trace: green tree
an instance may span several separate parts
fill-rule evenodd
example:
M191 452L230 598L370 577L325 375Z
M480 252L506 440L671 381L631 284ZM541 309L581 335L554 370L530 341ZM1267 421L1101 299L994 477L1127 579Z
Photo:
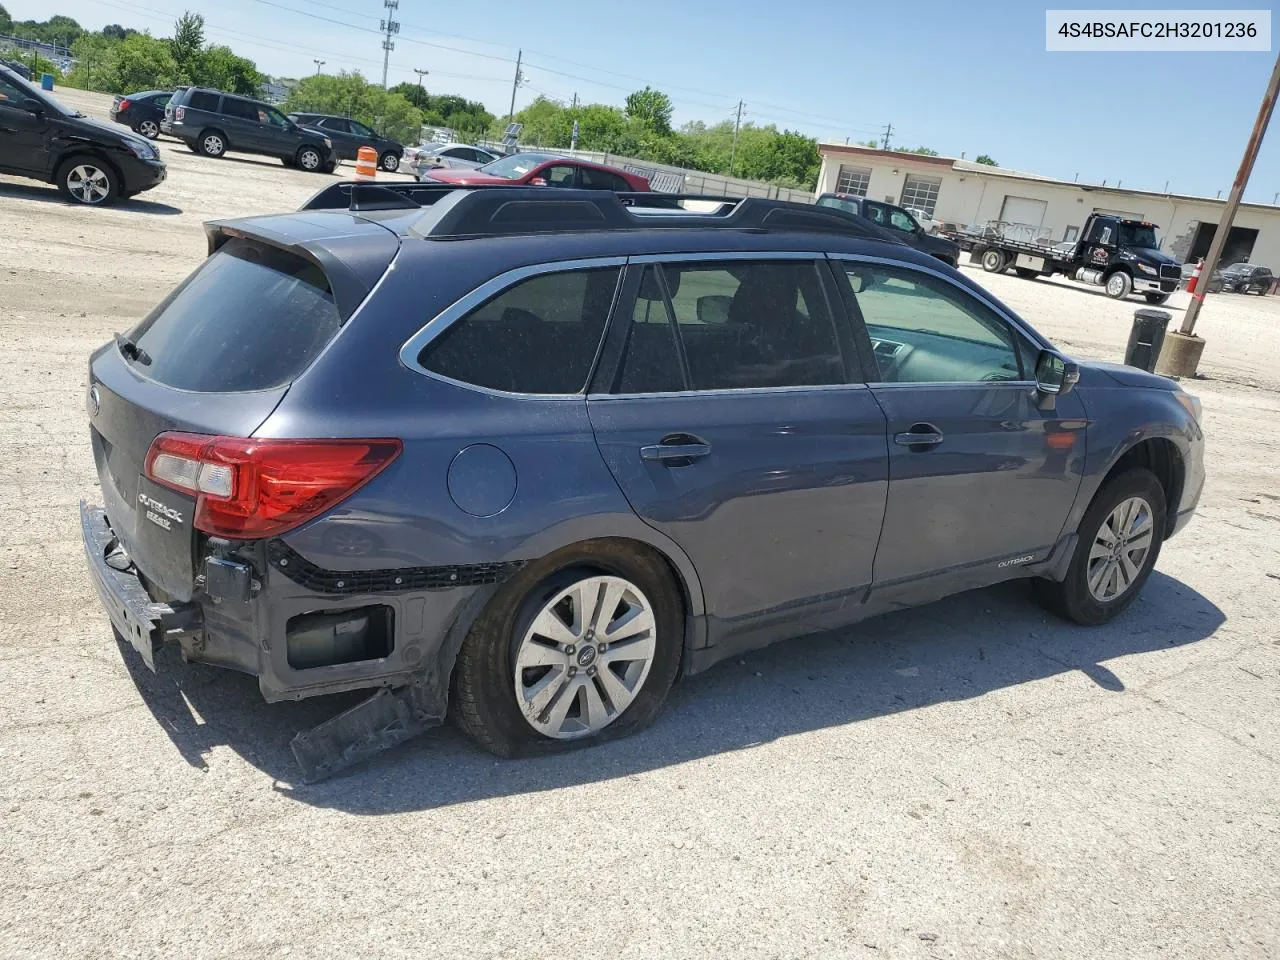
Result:
M170 43L172 56L178 65L191 79L195 80L196 61L204 46L204 19L201 14L185 11L175 23L174 35Z
M927 156L939 156L938 151L925 146L919 146L913 149L908 149L903 146L895 146L893 149L898 152Z
M426 112L429 107L430 96L423 87L416 83L402 82L391 87L388 92L400 95L413 105Z
M874 149L880 149L881 145L879 141L872 139L870 140L857 142L857 145L867 147Z
M135 31L124 27L118 24L109 24L102 29L101 34L102 37L113 40L122 40Z
M637 121L650 130L664 136L671 132L672 103L670 97L663 93L646 86L643 90L627 95L625 111L628 118Z
M153 89L170 89L179 83L180 69L172 54L169 43L151 37L145 34L135 34L114 45L110 67L112 71L110 89L123 92Z
M975 158L974 162L980 164L992 166L998 166L998 162L988 155L986 154L982 154Z
M69 85L84 89L105 92L114 92L120 90L117 66L117 49L119 41L107 37L103 34L83 33L72 46L71 51L76 62L65 81Z
M1 3L0 6L0 33L6 34L12 34L14 23L10 15Z
M244 95L255 95L263 79L254 62L237 55L228 47L220 45L212 45L206 49L198 52L188 64L187 73L193 83Z

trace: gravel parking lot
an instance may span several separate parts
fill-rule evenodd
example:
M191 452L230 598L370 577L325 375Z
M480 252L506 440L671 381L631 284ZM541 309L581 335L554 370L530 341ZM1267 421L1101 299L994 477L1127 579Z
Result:
M1280 439L1280 298L1212 296L1201 316L1205 378L1187 386L1203 398L1210 478L1195 522L1166 548L1142 598L1115 624L1090 631L1046 618L1017 583L968 595L829 635L772 647L678 685L657 726L635 738L557 758L498 763L446 727L333 781L310 787L297 784L288 739L336 710L334 701L265 705L253 679L183 663L167 650L155 676L116 644L84 571L75 504L97 497L83 404L88 352L140 317L204 257L202 220L291 209L329 180L260 158L207 159L162 141L170 179L159 188L110 210L69 207L52 187L0 176L0 677L0 957L458 957L1018 958L1277 957L1280 948L1280 550ZM990 276L966 269L1070 352L1119 360L1138 301L1118 303L1079 285ZM105 118L107 98L70 92L64 100Z

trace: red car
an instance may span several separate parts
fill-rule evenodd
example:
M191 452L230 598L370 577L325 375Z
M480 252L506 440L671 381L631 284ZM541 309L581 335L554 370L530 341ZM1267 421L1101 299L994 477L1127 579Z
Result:
M645 178L624 170L565 157L536 153L518 153L492 162L475 169L434 169L424 172L420 178L423 182L439 182L463 185L485 184L492 185L498 184L544 186L611 190L617 192L646 192L650 190L649 181Z

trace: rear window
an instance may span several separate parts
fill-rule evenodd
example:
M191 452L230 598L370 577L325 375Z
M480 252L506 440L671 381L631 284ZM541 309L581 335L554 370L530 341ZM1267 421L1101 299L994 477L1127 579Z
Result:
M341 318L323 272L313 263L275 248L239 238L227 242L161 304L129 336L138 349L125 351L131 365L146 377L175 388L200 392L236 392L266 389L287 384L305 370L341 326Z
M189 95L186 102L186 106L193 109L217 112L220 98L218 94L206 91L192 91Z

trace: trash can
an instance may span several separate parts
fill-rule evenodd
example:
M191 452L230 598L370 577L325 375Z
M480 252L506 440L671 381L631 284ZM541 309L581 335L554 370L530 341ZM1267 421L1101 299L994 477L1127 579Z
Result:
M43 73L41 79L41 88L46 91L52 91L54 88L54 75L47 73Z
M1168 323L1172 318L1170 313L1164 311L1149 309L1140 309L1135 311L1131 332L1124 356L1124 364L1153 373L1164 342Z

